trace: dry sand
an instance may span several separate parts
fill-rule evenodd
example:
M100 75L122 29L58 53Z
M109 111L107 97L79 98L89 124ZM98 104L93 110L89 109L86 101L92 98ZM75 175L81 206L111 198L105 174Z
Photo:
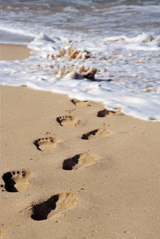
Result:
M64 238L75 239L85 238L106 239L158 239L160 234L160 173L160 147L159 143L160 133L160 122L155 123L139 120L119 113L106 115L106 117L97 117L98 112L103 110L104 106L100 103L90 102L73 102L65 95L33 90L26 87L20 87L0 86L1 98L1 142L0 183L1 187L0 196L0 234L2 238L11 239L26 239L31 238L44 239L60 239Z

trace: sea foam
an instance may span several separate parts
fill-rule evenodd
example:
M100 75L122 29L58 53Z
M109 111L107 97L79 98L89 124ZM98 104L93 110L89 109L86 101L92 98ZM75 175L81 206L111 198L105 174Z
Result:
M6 85L18 86L25 85L35 89L55 92L67 94L72 98L76 98L80 100L88 100L102 102L108 110L113 110L120 107L123 113L145 120L160 121L160 96L159 92L160 80L159 76L160 72L157 68L159 57L159 48L157 40L158 36L152 36L149 34L144 34L136 36L132 39L127 37L121 36L117 37L100 39L90 38L89 40L85 37L81 40L76 39L76 37L71 40L61 36L50 37L42 33L27 45L32 49L34 55L23 61L0 61L1 73L1 84ZM144 49L139 50L139 44L145 45ZM133 42L136 48L128 50ZM147 45L151 42L153 45ZM152 50L154 44L154 51Z

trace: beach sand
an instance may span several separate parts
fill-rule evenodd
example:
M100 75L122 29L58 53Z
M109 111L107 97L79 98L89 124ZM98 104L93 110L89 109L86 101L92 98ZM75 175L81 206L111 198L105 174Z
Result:
M0 60L23 60L29 57L30 53L31 50L25 46L24 45L20 45L4 44L0 44Z
M160 166L160 148L159 144L160 130L160 123L144 121L118 113L104 114L108 112L97 113L105 109L103 104L94 102L74 102L66 95L42 91L38 91L24 87L0 86L1 100L1 134L0 201L0 237L8 239L26 239L30 238L47 239L53 238L58 239L64 238L75 239L85 238L108 239L158 239L160 234L159 226L160 222L160 176L159 172ZM97 118L97 114L101 116L106 116Z

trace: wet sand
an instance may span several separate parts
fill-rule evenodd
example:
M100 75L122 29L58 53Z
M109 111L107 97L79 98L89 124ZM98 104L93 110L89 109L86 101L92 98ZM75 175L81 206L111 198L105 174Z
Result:
M25 46L24 45L20 45L4 44L0 44L0 60L23 60L29 57L30 53L31 50Z

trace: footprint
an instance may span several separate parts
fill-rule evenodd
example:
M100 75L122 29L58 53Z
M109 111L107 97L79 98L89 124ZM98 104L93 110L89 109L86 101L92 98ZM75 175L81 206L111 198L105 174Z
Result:
M66 115L66 116L57 117L57 122L62 126L67 127L71 127L76 126L79 122L75 116Z
M46 152L44 151L51 151L56 148L57 144L57 143L61 142L56 138L50 137L45 137L47 138L42 138L35 141L34 140L34 145L36 146L38 150Z
M5 187L6 191L11 192L20 192L24 190L28 184L30 182L28 181L29 177L33 174L30 171L22 170L18 171L16 171L8 172L4 174L3 175L2 179L3 179L5 183Z
M101 128L94 130L82 135L82 139L83 139L87 140L96 138L101 137L103 137L111 135L111 131L109 131L106 129L99 129Z
M106 109L103 110L98 112L97 115L97 117L104 117L114 115L120 115L121 114L122 115L121 111L120 113L121 108L114 108L118 110L116 111L110 111Z
M52 196L51 198L44 202L33 206L32 209L32 213L31 218L35 220L44 220L49 218L56 214L74 206L76 206L75 205L77 201L77 196L70 192L68 193L62 193Z
M75 169L73 170L80 168L84 166L92 163L98 160L98 157L92 154L90 154L86 152L86 153L79 154L74 156L74 157L64 160L63 165L63 169L66 170L71 170Z
M82 101L74 99L72 100L71 101L71 102L78 106L90 106L90 105L89 101Z

